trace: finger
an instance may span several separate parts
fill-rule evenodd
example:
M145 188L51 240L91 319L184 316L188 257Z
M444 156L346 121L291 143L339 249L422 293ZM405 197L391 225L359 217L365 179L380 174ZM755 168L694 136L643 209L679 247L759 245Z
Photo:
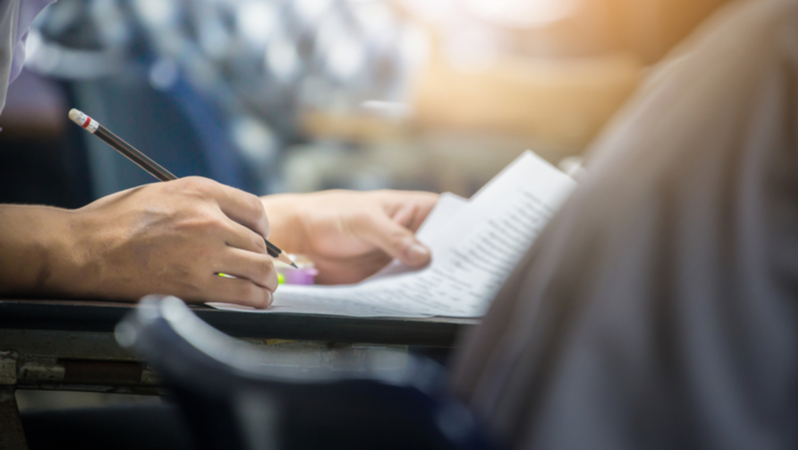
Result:
M416 232L428 216L437 203L441 195L427 192L421 192L415 195L415 206L416 204L415 213L412 221L409 225L408 228Z
M231 220L227 220L227 228L225 236L225 242L228 246L259 254L267 255L267 250L266 243L263 236L250 229L245 226Z
M415 231L420 226L415 222L418 222L417 216L419 216L418 212L418 208L415 204L408 203L401 206L394 212L390 216L393 221L410 230Z
M412 267L421 267L429 263L431 258L430 250L416 239L412 231L395 222L382 212L373 213L362 216L357 221L353 228L357 237L376 246L391 256Z
M376 195L383 195L388 201L383 202L387 213L398 223L413 231L418 229L436 204L440 196L436 194L428 192L416 192L378 191Z
M211 190L214 197L223 213L235 222L239 223L252 230L264 237L268 237L269 233L269 222L262 202L258 197L235 188L221 184L215 182L216 188Z
M229 248L218 263L218 267L215 268L215 272L229 274L241 279L246 279L273 292L278 287L278 280L274 265L273 259L269 256L251 252L235 248Z
M214 275L209 283L208 293L209 299L205 301L229 303L263 309L271 305L273 300L273 295L271 291L246 279L232 278L221 277Z

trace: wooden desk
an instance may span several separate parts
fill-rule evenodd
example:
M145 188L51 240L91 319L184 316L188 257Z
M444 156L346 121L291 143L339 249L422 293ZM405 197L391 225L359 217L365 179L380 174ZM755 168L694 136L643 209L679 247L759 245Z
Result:
M14 394L16 388L76 390L115 393L162 394L157 377L133 355L118 346L113 335L116 324L137 305L132 303L70 300L0 299L0 449L26 449ZM427 318L423 319L379 318L359 318L298 314L253 314L244 312L222 311L205 306L192 306L193 311L203 320L223 332L258 346L277 364L310 367L332 365L339 357L351 360L378 347L421 347L425 349L446 349L452 347L457 334L463 329L478 324L476 319Z

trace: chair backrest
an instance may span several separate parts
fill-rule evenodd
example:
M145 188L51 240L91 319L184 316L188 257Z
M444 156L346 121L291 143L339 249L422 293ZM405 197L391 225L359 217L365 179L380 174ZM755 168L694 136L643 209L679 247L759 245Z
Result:
M256 450L267 449L355 449L364 448L387 449L484 449L497 448L469 411L444 391L444 372L435 362L412 355L406 355L407 364L397 369L380 369L378 362L392 356L392 350L373 351L366 361L361 360L358 369L343 367L304 369L271 364L268 355L251 345L225 335L199 319L182 301L174 297L149 296L143 299L139 307L118 325L116 335L120 344L134 350L153 367L173 394L188 422L199 448Z

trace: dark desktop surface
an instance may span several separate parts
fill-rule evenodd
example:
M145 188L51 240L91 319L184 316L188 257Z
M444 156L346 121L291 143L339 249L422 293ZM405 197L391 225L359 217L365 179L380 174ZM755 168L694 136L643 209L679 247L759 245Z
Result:
M304 314L272 313L264 314L236 311L219 310L203 305L192 305L192 310L203 320L219 330L234 337L247 338L382 344L433 347L452 347L459 332L478 323L478 319L432 317L428 318L373 318ZM112 332L119 321L135 307L136 303L73 299L10 299L0 299L0 328L61 331Z

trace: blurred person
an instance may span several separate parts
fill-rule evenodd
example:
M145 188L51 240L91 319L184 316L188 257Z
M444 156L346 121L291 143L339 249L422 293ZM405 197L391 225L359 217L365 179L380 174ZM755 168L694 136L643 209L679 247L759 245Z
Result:
M388 191L361 193L339 191L295 196L258 197L207 179L190 177L170 182L150 184L109 195L86 206L72 210L41 206L0 204L0 295L45 295L132 300L153 292L173 294L191 302L218 301L257 307L268 307L278 283L272 260L267 254L264 239L271 231L265 208L279 217L275 242L291 253L302 252L318 263L321 282L334 283L354 282L366 278L395 257L416 268L430 262L430 251L414 238L414 232L438 199L436 194ZM31 22L52 0L1 0L0 5L0 114L4 104L8 85L20 74L25 57L25 43ZM234 275L235 279L216 276L219 272Z
M778 449L797 448L797 412L797 232L797 2L781 0L748 0L725 6L653 70L640 90L610 123L591 149L581 185L542 233L501 290L479 328L460 343L452 378L454 389L489 426L492 432L512 449Z

